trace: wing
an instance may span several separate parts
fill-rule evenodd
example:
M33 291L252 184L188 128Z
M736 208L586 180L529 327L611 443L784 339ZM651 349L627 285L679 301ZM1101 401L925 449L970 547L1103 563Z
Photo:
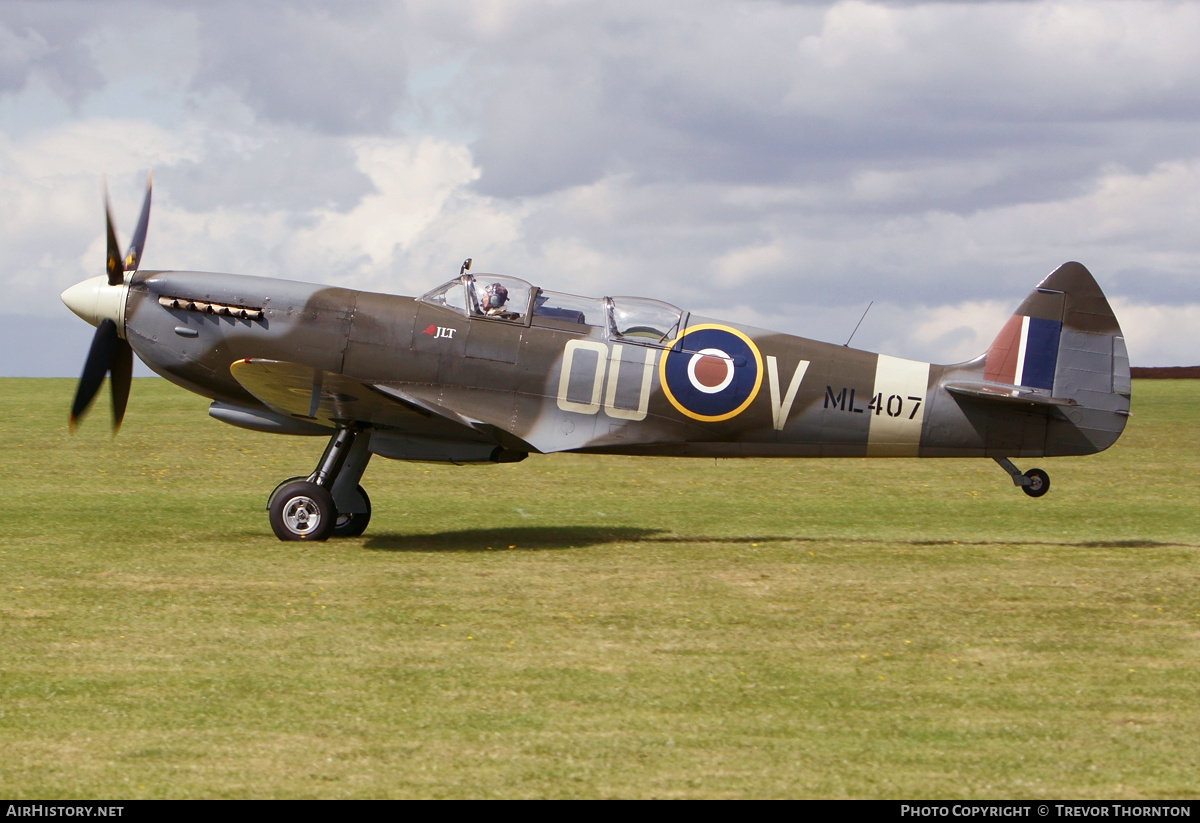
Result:
M274 412L283 416L332 428L342 425L369 426L382 433L392 432L406 437L500 446L515 451L536 451L533 447L498 426L467 417L453 410L394 386L364 383L345 376L290 362L258 359L244 359L230 365L231 374L243 388Z

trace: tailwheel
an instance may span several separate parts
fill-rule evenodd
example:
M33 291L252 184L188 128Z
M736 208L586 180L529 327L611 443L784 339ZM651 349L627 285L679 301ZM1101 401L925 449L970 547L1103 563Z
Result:
M1042 496L1048 492L1050 487L1050 480L1048 474L1044 471L1037 468L1028 470L1024 473L1024 477L1028 478L1028 483L1021 486L1022 490L1029 496L1034 497L1038 497Z
M357 537L363 534L367 527L371 517L371 501L362 486L358 485L355 490L361 497L366 507L366 511L357 513L338 513L332 533L333 537L341 538L350 537Z
M336 507L329 491L307 479L289 482L278 488L272 496L269 507L269 518L274 533L281 541L324 541L333 533L337 519Z

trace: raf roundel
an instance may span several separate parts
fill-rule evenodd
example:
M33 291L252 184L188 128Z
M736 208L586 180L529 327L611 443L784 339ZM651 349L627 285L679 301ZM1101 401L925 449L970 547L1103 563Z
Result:
M762 382L763 369L761 354L751 339L740 331L723 325L706 324L689 328L675 340L671 348L660 361L660 381L667 398L676 409L690 418L706 422L718 422L732 418L744 411L756 397Z

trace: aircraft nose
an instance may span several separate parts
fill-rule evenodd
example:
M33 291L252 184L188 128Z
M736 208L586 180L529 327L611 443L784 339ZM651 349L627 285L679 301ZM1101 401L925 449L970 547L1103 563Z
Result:
M98 276L78 283L63 291L60 298L68 308L82 319L94 326L98 326L104 319L111 319L116 323L118 331L123 337L125 305L128 289L128 284L109 285L107 276Z

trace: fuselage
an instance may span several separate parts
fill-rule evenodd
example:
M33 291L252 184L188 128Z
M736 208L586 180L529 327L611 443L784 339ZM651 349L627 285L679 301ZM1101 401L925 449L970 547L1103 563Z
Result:
M208 414L218 420L252 430L329 438L313 472L280 483L266 501L272 530L280 540L316 540L363 535L371 518L371 499L360 483L372 454L402 460L511 463L537 452L733 457L991 457L1030 498L1050 490L1049 474L1037 467L1021 473L1010 457L1093 454L1115 443L1128 419L1131 382L1125 337L1093 276L1080 263L1065 263L1042 280L1006 322L983 356L968 362L944 366L868 352L698 316L670 304L642 297L586 297L543 290L517 277L470 274L469 258L456 278L416 298L239 275L139 269L150 216L150 180L129 250L122 256L108 209L105 274L64 290L63 303L96 328L69 413L72 428L85 416L107 376L111 391L114 434L126 413L135 354L166 379L212 400Z
M236 378L231 367L248 359L296 364L447 409L511 436L506 446L537 451L573 451L691 456L937 456L1010 457L1092 453L1108 447L1119 435L1128 413L1128 396L1111 392L1065 408L990 402L950 393L946 385L983 381L985 358L954 365L937 365L872 353L681 312L671 336L661 340L637 327L617 328L612 307L643 310L635 299L578 300L583 310L544 310L540 290L532 290L528 310L518 317L490 317L464 305L249 276L179 271L143 271L129 278L122 314L124 335L137 355L158 374L225 407L278 415ZM453 437L444 431L413 421L419 436ZM407 425L391 421L362 421L379 429Z

